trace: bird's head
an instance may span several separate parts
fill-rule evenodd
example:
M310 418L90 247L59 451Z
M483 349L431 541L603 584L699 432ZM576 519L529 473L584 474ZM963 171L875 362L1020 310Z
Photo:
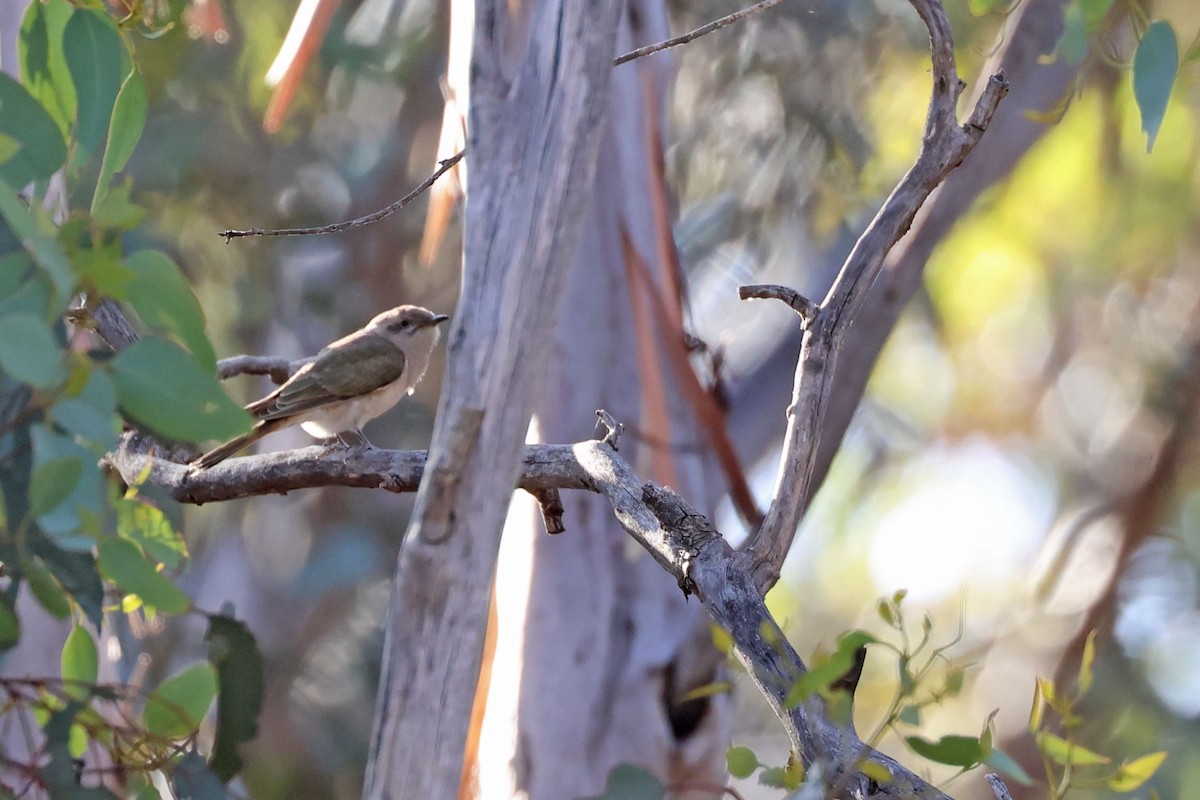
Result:
M390 340L404 352L411 352L412 348L422 348L430 351L438 340L440 332L438 326L449 318L447 315L434 313L423 307L411 305L402 305L381 313L372 319L368 325L367 329Z

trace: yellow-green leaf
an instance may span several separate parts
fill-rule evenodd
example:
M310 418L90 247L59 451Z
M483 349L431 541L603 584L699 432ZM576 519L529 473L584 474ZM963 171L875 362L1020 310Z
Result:
M143 717L147 730L158 735L176 738L189 735L197 729L216 695L217 681L215 669L209 663L198 663L163 682L148 698Z
M1035 737L1039 747L1045 755L1060 765L1086 766L1110 763L1110 759L1051 733L1041 732Z
M1168 756L1165 751L1160 751L1139 758L1121 765L1113 776L1108 779L1108 786L1115 791L1122 792L1130 792L1136 790L1152 777Z
M1095 657L1095 642L1097 634L1097 630L1092 630L1087 636L1083 649L1078 676L1078 687L1081 695L1089 690L1093 682L1093 668Z

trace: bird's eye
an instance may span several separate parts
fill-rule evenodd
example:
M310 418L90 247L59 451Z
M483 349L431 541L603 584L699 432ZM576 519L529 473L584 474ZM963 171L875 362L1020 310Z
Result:
M411 322L408 320L404 320L392 323L387 326L388 330L392 332L397 332L407 330L411 327Z

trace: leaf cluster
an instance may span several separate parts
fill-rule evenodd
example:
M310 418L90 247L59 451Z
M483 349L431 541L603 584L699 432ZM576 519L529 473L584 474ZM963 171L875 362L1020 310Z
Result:
M146 428L163 439L186 442L231 437L247 430L251 420L220 388L202 311L177 263L166 252L145 248L136 234L148 211L134 200L131 180L119 178L135 151L147 118L148 98L135 58L136 38L158 33L143 12L115 21L101 2L31 2L22 20L19 41L20 81L0 73L0 560L6 580L0 590L0 651L14 647L22 635L16 599L24 586L51 616L74 621L62 653L62 684L19 701L11 696L4 713L20 713L24 702L33 703L42 727L41 759L5 767L57 797L108 797L108 791L81 783L92 767L71 765L98 745L120 769L177 771L204 786L191 755L197 731L219 688L241 698L240 712L219 701L215 774L226 780L240 768L235 744L251 736L261 699L261 668L252 635L228 615L210 617L211 663L194 666L162 683L145 697L116 693L142 707L140 720L119 730L93 707L113 694L99 687L96 639L110 610L154 616L189 613L192 604L172 579L188 561L187 546L162 509L133 486L123 491L107 482L97 461L115 445L123 420ZM87 333L103 303L122 303L140 323L140 338L114 355Z

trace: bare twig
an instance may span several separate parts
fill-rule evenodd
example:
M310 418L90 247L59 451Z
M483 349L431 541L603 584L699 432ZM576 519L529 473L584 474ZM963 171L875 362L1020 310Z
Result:
M636 49L613 59L613 65L618 66L622 64L665 49L688 43L700 37L745 18L761 12L779 4L783 0L763 0L757 4L738 11L716 20L680 36Z
M427 190L446 172L461 160L466 155L464 150L441 161L437 170L413 191L386 207L373 213L347 221L322 226L301 228L275 229L254 228L242 230L221 230L220 235L228 241L234 238L253 236L289 236L312 235L334 233L370 224L383 219L406 206L414 199Z
M604 428L605 434L602 440L615 450L619 450L619 440L624 431L624 425L616 420L611 413L603 409L596 410L597 421L597 425Z
M815 317L819 307L814 303L793 289L785 286L772 284L741 285L738 290L740 299L777 299L783 301L799 314L803 321L808 321Z
M996 796L997 800L1012 800L1012 796L1007 787L999 775L995 773L985 774L985 778Z
M882 267L886 255L908 230L920 206L946 175L964 159L982 135L1008 86L1003 73L991 76L966 125L958 125L955 106L964 86L956 72L950 26L939 0L909 0L929 31L933 77L931 98L920 152L914 164L885 202L847 258L835 282L820 307L809 310L795 380L776 491L765 521L748 543L757 584L764 593L778 578L781 564L792 543L809 496L822 426L832 395L832 380L843 339L861 309Z

